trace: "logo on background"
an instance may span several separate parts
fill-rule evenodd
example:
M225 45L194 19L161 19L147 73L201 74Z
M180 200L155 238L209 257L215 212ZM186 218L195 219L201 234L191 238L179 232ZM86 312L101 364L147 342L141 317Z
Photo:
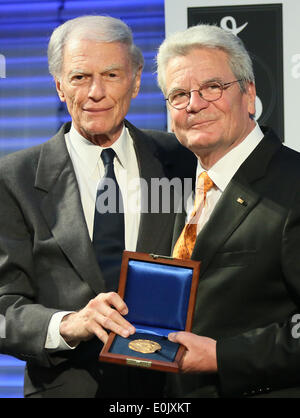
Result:
M221 28L228 31L232 32L233 34L237 36L239 33L243 31L248 24L248 22L245 23L238 27L237 26L236 20L231 16L226 16L221 19L220 24Z
M291 320L291 322L295 324L291 329L291 333L293 338L298 339L300 338L300 314L294 314Z

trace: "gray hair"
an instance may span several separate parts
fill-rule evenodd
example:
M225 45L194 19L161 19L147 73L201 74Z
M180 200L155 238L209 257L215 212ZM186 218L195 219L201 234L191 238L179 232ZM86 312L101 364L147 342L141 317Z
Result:
M184 31L174 33L167 37L161 45L156 58L157 66L157 71L158 85L166 96L166 88L165 71L169 60L177 56L183 56L188 54L191 49L200 48L213 48L223 50L228 55L228 62L233 73L237 79L242 80L239 84L242 92L245 92L246 82L255 82L251 59L242 41L236 36L230 32L213 25L205 24L202 24L188 28Z
M62 69L64 48L68 40L72 37L79 39L85 39L103 42L119 42L128 46L130 55L132 62L133 70L136 71L144 66L144 59L141 51L133 42L132 31L125 23L118 19L107 16L93 16L84 16L69 20L56 28L53 32L50 39L48 47L48 61L49 71L55 79L60 77Z

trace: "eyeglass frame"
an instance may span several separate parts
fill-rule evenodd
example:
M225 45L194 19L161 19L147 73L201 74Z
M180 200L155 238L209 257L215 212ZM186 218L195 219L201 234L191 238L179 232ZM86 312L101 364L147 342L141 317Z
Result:
M182 110L187 108L190 105L191 95L192 92L197 91L202 99L210 103L218 100L221 99L221 98L223 94L223 90L225 90L230 87L234 83L243 81L243 79L238 79L240 80L235 80L230 82L224 83L222 83L218 81L213 81L204 83L197 89L189 90L191 91L184 93L189 97L188 104L184 107L179 107L181 108L176 107L170 103L169 98L172 93L169 94L167 98L163 99L166 101L174 108L178 110ZM219 84L221 88L221 92L220 96L216 99L210 100L205 99L201 94L201 87L211 83L214 83ZM182 89L182 93L186 91Z

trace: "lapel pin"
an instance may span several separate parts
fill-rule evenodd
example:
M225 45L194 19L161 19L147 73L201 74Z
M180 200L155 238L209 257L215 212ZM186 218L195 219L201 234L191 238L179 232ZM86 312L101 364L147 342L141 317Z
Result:
M246 201L240 197L238 197L236 201L240 204L244 206L248 206L247 205Z

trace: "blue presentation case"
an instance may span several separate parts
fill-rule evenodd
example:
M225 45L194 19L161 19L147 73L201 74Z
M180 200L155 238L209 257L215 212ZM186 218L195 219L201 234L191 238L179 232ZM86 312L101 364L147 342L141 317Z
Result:
M111 332L107 342L100 353L99 360L123 365L140 367L170 372L178 372L180 360L186 348L167 339L169 332L186 331L191 331L201 263L199 261L178 259L152 254L124 251L122 261L118 293L126 302L129 311L125 318L136 327L136 333L127 339ZM129 346L130 342L137 339L154 341L160 344L161 349L153 353L142 353L132 350Z

